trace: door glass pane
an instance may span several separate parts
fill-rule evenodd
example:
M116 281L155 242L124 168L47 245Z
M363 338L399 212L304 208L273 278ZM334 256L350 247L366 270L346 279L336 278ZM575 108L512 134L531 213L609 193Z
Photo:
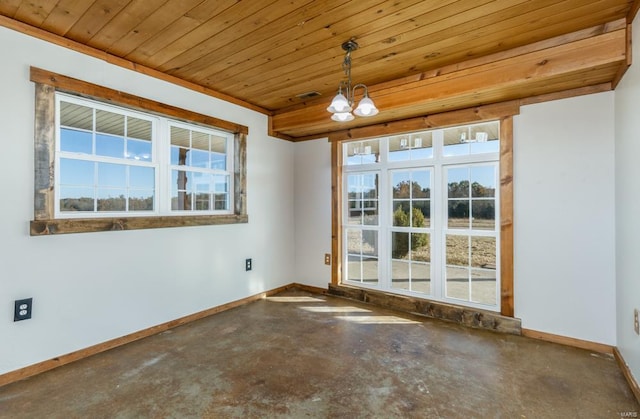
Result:
M411 289L409 267L410 266L409 262L403 261L394 260L392 263L392 287L398 289L409 290Z
M430 267L431 265L428 263L423 263L411 262L411 287L412 291L427 294L431 294Z
M466 229L470 228L470 221L469 200L448 200L448 228L453 229Z
M453 235L446 235L446 265L469 266L469 236Z
M493 305L497 305L497 291L496 270L472 269L471 272L471 301L482 304Z
M496 269L496 239L493 237L471 237L471 266L475 268Z
M427 262L431 261L430 235L426 233L411 233L410 237L411 245L411 261L418 261Z
M476 230L495 230L495 202L492 198L488 200L472 200L472 228Z
M446 297L458 299L469 301L469 281L468 277L469 273L468 269L457 267L448 267L446 269Z

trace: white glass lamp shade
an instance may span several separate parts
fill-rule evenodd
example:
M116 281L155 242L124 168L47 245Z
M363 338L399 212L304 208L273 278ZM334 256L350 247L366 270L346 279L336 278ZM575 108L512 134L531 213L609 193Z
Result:
M346 97L340 92L333 98L333 99L330 105L326 110L332 113L343 113L350 112L352 109Z
M345 122L353 120L354 118L353 114L350 113L352 112L337 112L332 115L331 119L335 121L341 122Z
M355 115L363 117L372 116L376 115L379 112L372 100L366 95L359 103L357 107L354 111Z

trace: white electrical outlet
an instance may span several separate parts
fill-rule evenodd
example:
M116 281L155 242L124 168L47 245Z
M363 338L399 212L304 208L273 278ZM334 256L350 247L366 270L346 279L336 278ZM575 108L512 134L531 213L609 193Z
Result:
M634 309L634 329L636 334L639 335L640 335L640 328L639 311L638 309Z

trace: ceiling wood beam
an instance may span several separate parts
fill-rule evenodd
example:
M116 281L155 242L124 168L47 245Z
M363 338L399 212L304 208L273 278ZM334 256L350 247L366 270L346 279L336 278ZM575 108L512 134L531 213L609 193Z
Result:
M405 83L370 86L370 92L381 112L376 117L360 118L348 123L332 122L326 109L329 99L311 102L307 106L287 110L273 114L271 124L273 132L294 137L316 135L320 137L332 132L391 121L401 114L409 117L437 113L461 108L462 103L469 107L571 89L584 86L584 80L589 78L590 84L600 84L611 79L620 66L627 64L627 27L577 40L566 41L572 37L558 37L559 44L544 49L498 59L478 65L470 66L460 65L462 69L444 74L436 71L422 78ZM573 76L575 86L569 79L563 86L554 85L552 90L544 91L545 82L555 82L559 76Z

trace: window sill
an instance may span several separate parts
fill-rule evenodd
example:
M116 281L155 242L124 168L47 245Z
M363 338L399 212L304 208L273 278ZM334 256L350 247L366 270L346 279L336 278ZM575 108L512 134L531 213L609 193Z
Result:
M235 224L248 223L248 215L235 215L211 215L177 216L130 217L108 218L59 219L35 220L30 221L30 236L36 236L106 231L133 230L159 228L184 227L212 225Z

